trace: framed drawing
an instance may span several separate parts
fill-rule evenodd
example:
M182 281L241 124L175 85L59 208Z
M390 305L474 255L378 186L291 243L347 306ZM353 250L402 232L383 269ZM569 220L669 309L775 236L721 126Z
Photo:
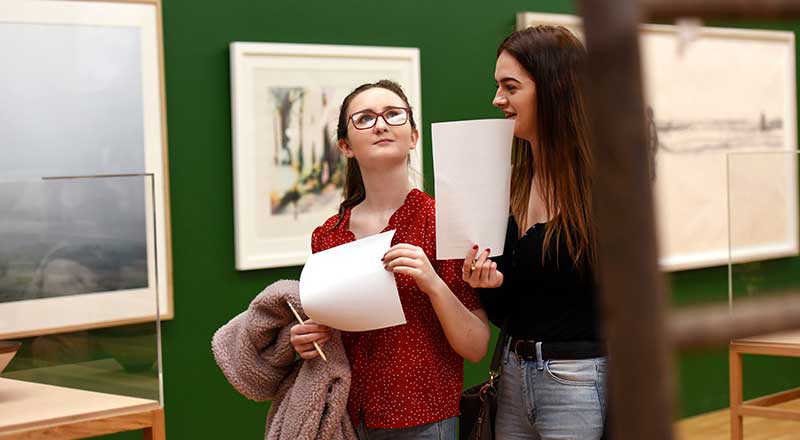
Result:
M161 320L173 317L166 140L160 9L160 0L103 2L51 0L37 1L6 0L0 10L0 50L6 66L0 71L0 133L4 158L0 165L0 339L71 331L157 319L155 297Z
M651 152L654 157L654 190L661 268L668 271L723 265L728 263L727 167L726 158L729 153L750 152L794 152L797 148L795 82L795 41L793 32L644 24L640 28L640 43ZM765 226L754 238L749 251L739 250L740 261L784 257L798 254L798 240L796 154L784 154L786 169L796 170L780 186L782 203L763 209L755 202L750 211L737 210L739 222L756 225L766 217L787 219L779 238ZM538 24L563 25L581 37L580 18L572 15L521 13L517 17L518 29ZM755 184L770 176L737 176L739 184L747 184L747 178ZM754 173L769 173L768 168L753 168Z
M386 79L394 80L402 86L411 103L418 129L423 128L420 104L420 70L418 49L378 47L235 42L230 45L231 66L236 264L237 270L302 265L310 252L310 237L313 229L338 211L344 176L344 158L337 149L336 134L338 113L343 98L360 84ZM412 151L410 166L413 186L422 186L422 163L420 150Z

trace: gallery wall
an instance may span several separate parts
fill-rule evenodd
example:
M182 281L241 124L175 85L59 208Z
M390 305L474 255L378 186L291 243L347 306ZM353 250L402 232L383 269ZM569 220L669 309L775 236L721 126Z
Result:
M188 1L164 0L163 9L173 251L175 319L163 324L164 372L167 434L173 439L256 438L263 436L267 404L248 401L233 390L217 368L210 351L210 338L216 329L247 307L250 300L265 286L279 279L299 277L301 267L241 272L234 270L234 251L229 54L227 45L233 41L316 43L418 47L421 52L422 100L425 118L423 130L426 189L432 191L429 126L431 122L500 116L491 106L496 45L514 28L516 12L525 11L575 13L572 1L512 0L493 2L478 0L408 1L404 2L322 1L289 2L229 0L225 2L202 0ZM723 348L675 357L676 384L680 394L676 415L685 416L727 407L727 351ZM727 273L723 267L670 274L673 302L680 305L727 298ZM746 393L767 392L800 383L800 368L795 360L747 359L745 373L748 377ZM467 365L467 384L483 380L489 359L477 365ZM770 271L800 270L796 259L775 262ZM138 438L138 434L128 433L113 438ZM782 28L795 30L793 23Z

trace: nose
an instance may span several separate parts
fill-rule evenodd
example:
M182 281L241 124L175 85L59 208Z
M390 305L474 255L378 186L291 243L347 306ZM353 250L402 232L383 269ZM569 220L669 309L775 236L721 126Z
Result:
M503 95L501 89L498 88L498 89L492 101L493 105L499 108L503 108L504 107L508 104L508 100L506 96Z
M375 124L373 128L375 131L380 132L387 131L388 129L388 125L385 120L383 115L379 115L376 119Z

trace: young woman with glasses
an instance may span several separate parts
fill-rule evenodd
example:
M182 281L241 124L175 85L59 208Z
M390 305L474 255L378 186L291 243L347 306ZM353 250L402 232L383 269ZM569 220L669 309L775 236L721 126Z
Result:
M394 273L407 324L368 332L342 332L342 339L351 367L352 380L347 410L360 439L455 439L455 418L458 414L463 377L463 358L476 362L485 355L489 338L488 319L474 290L461 279L461 264L458 260L441 261L435 260L435 211L433 198L409 185L408 159L417 142L418 132L408 100L398 84L385 80L357 87L342 103L337 132L339 150L348 158L343 201L338 212L312 233L312 251L317 252L388 230L396 230L391 247L383 258L386 269ZM323 343L328 340L328 328L309 321L291 328L291 342L302 358L309 359L318 356L312 342Z
M538 26L511 33L498 48L495 73L497 88L493 104L515 121L512 155L511 210L503 255L492 262L485 251L478 255L475 250L468 253L463 266L463 279L480 291L480 298L491 321L500 327L506 320L509 339L506 343L498 394L498 407L495 432L498 439L596 439L602 436L605 417L607 359L596 316L597 307L593 271L595 264L595 229L590 188L592 161L580 75L585 59L585 50L579 40L563 27Z

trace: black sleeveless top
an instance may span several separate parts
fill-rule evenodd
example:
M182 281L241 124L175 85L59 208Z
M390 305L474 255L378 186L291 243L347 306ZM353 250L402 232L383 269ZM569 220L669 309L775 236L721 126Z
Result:
M550 247L558 246L558 253L553 249L549 250L543 264L542 257L542 245L545 234L546 225L540 222L532 227L518 240L518 225L510 215L503 255L494 259L504 276L504 285L495 289L480 289L480 298L491 322L499 327L509 315L508 334L513 337L546 342L584 341L601 341L596 314L596 288L592 269L588 263L580 270L573 263L563 239L554 242Z

